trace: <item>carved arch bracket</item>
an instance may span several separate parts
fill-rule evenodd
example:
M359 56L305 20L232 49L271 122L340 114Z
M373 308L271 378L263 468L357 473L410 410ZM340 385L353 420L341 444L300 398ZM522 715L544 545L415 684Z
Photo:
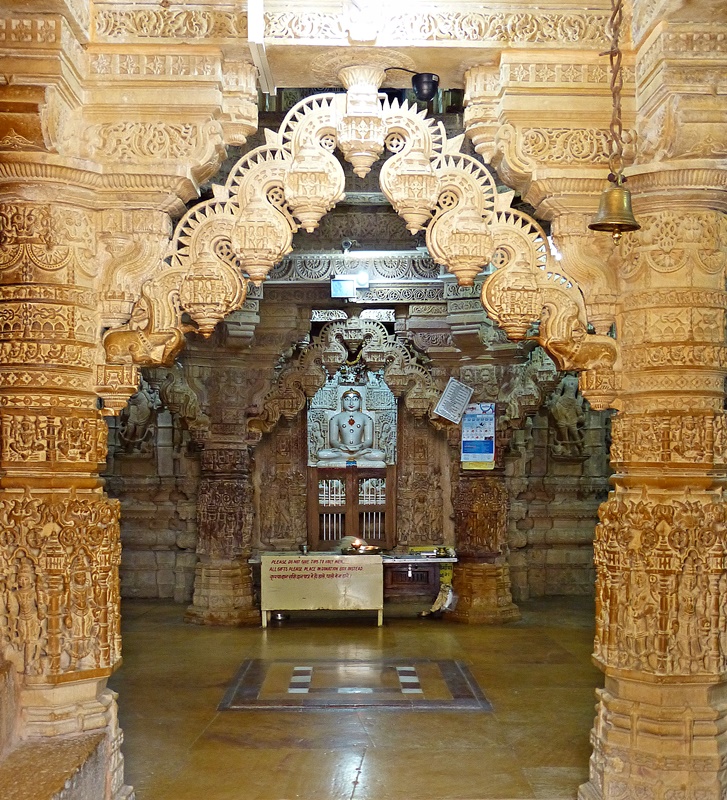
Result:
M190 210L177 225L164 265L156 278L146 283L129 322L108 332L104 339L107 363L121 365L170 363L183 344L182 311L187 312L202 335L209 335L220 320L243 305L249 279L258 285L291 247L293 234L301 226L312 232L323 215L344 197L343 169L332 153L338 145L359 175L364 175L386 146L393 154L382 170L380 187L412 232L427 226L427 244L435 259L456 275L461 284L471 285L475 275L491 263L497 268L483 290L483 305L513 338L524 338L531 323L540 320L539 340L563 370L584 370L583 391L597 409L607 407L615 397L614 367L618 356L616 343L606 336L588 333L585 305L579 288L552 264L542 229L528 216L509 208L511 194L498 194L492 175L477 161L459 152L462 136L447 141L442 128L415 108L388 101L377 93L384 73L369 67L348 67L342 75L348 94L325 93L304 99L287 114L277 132L266 131L266 143L243 156L232 169L225 186L214 186L214 197ZM389 344L389 356L383 377L417 416L424 416L430 407L430 380L405 351ZM294 414L310 395L305 361L282 373L256 424L267 430L283 414ZM346 352L331 343L325 354L310 347L305 359L318 358L327 370Z
M560 370L575 370L580 372L580 389L595 410L602 410L613 406L617 393L616 373L620 352L617 342L608 336L589 333L585 304L579 286L564 273L549 251L544 231L535 221L520 212L511 209L494 214L491 227L496 246L495 271L484 283L481 298L488 313L506 332L511 339L522 340L528 336L531 326L539 322L536 340L551 356Z

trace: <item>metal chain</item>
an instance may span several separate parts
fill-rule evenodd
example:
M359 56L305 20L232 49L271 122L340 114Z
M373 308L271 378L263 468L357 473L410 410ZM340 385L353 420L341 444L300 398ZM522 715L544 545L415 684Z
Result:
M611 47L607 54L609 55L611 76L610 81L610 88L612 96L612 115L610 127L611 139L611 152L609 158L609 165L611 173L608 178L620 186L623 182L623 126L621 118L621 92L623 87L622 64L622 55L619 45L620 31L623 18L623 0L612 0L611 6L612 10L607 29L611 36Z

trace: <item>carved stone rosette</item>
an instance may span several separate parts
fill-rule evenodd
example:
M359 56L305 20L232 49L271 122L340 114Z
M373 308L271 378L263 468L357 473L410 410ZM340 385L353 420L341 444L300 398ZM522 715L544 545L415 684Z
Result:
M251 569L247 561L251 552L253 511L248 448L225 448L213 446L203 451L201 460L202 474L197 503L198 536L197 553L200 559L196 570L193 603L186 612L187 621L212 625L256 624L260 623L260 612L253 605Z

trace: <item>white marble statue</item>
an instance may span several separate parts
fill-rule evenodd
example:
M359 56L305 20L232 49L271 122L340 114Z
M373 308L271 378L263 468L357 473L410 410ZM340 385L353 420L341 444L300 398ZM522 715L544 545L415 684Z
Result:
M361 394L353 389L349 389L341 397L342 410L330 418L328 428L329 438L328 447L318 450L318 466L338 466L354 460L362 466L385 466L385 452L374 447L374 422L371 416L361 410L362 402Z

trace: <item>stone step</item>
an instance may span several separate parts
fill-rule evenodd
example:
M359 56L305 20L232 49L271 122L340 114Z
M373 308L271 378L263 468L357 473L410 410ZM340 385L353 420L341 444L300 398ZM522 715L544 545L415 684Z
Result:
M102 800L106 794L105 755L102 748L105 738L103 732L79 736L59 737L42 741L33 740L20 743L0 761L0 797L4 800Z

